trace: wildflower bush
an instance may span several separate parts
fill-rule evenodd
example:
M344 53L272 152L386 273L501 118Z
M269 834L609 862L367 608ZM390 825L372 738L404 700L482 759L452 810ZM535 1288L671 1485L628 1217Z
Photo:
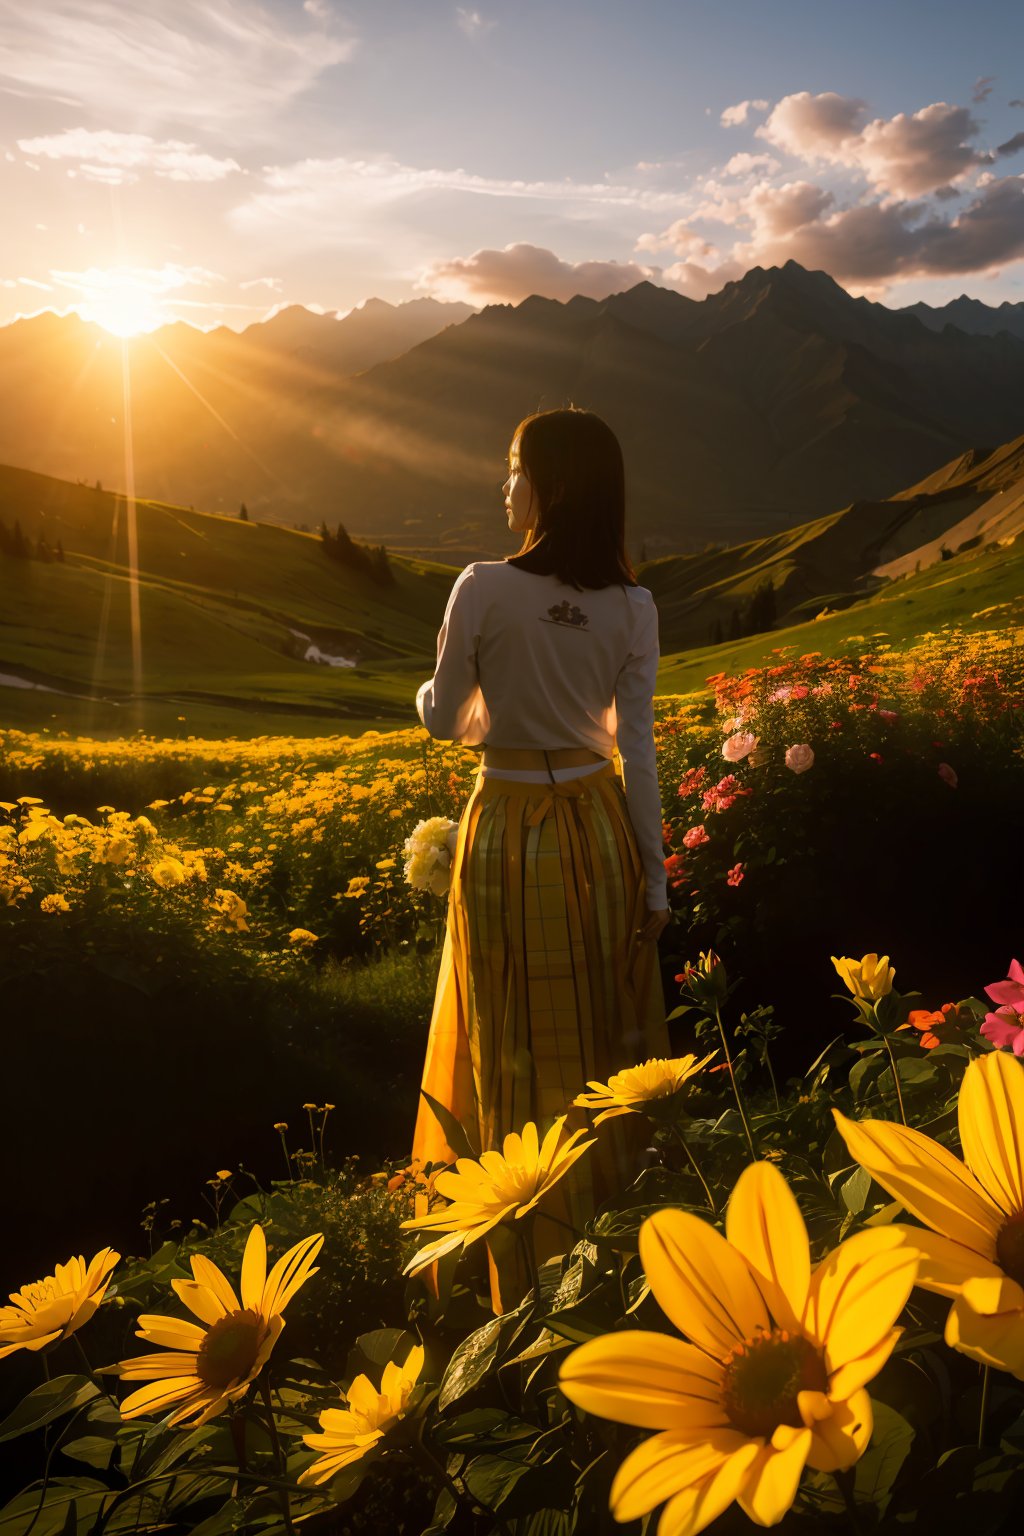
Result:
M524 1126L485 1156L463 1143L455 1168L332 1169L323 1149L329 1106L306 1104L303 1127L278 1127L284 1176L266 1191L224 1168L206 1183L209 1223L130 1261L108 1246L23 1287L0 1312L1 1442L17 1448L21 1482L0 1512L0 1529L20 1532L386 1530L476 1535L648 1529L685 1536L775 1526L793 1532L934 1530L996 1536L1024 1500L1024 1065L1013 1045L1024 1029L1024 973L1016 960L975 996L929 1011L895 987L899 965L875 953L830 961L841 998L817 1002L846 1021L830 1048L786 1082L772 1068L770 1031L753 1051L724 961L707 950L678 972L679 1004L707 1049L703 1056L645 1063L581 1090L550 1127ZM648 1128L630 1176L552 1256L537 1248L535 1226L557 1189L624 1116ZM439 1106L446 1136L461 1135Z

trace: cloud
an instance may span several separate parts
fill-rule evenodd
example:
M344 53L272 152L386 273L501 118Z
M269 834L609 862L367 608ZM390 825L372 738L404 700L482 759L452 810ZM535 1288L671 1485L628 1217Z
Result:
M93 267L80 271L59 270L51 269L50 275L56 283L90 299L126 291L154 296L162 296L186 287L205 286L224 280L222 275L202 267L186 267L166 262L162 268L150 268L122 265L105 268Z
M476 37L492 30L496 23L494 19L484 17L479 10L456 7L457 26L469 37Z
M756 173L770 174L780 169L781 162L769 154L751 154L747 152L741 152L732 156L721 171L723 175L740 177Z
M259 286L265 286L272 291L281 292L283 288L283 282L282 278L263 276L241 282L238 288L245 290Z
M573 263L560 258L550 250L525 243L508 244L503 250L482 249L465 258L452 258L431 263L422 273L414 286L440 298L463 299L473 303L518 303L533 294L564 301L578 294L600 300L646 280L657 281L661 270L636 263L592 260Z
M667 249L671 249L675 255L682 257L697 255L707 258L716 254L716 248L703 236L690 228L684 220L677 220L661 234L646 233L640 236L635 245L635 250L652 253Z
M961 180L971 169L992 163L992 157L973 148L966 142L980 127L967 109L938 101L910 115L901 112L892 118L866 121L866 104L858 98L847 98L831 92L813 96L803 91L781 100L755 134L806 162L826 162L861 171L876 190L900 198L913 198Z
M996 77L989 77L979 77L975 83L972 95L972 103L981 105L990 95Z
M997 147L996 154L999 156L1006 156L1014 154L1024 147L1024 131L1016 134L1002 144Z
M1024 107L1024 99L1017 98L1015 99L1011 99L1008 104L1011 107L1021 108Z
M757 100L744 100L723 110L720 117L720 124L726 127L739 126L745 123L751 110L764 111L770 106L767 100L759 99Z
M138 180L138 171L145 170L174 181L218 182L241 168L235 160L219 158L198 150L196 145L177 140L156 141L148 135L76 128L54 135L18 140L18 146L23 152L53 160L72 160L77 162L82 175L89 179L117 184Z
M972 272L993 272L1024 255L1024 178L1015 176L991 180L965 209L948 222L932 214L926 218L920 204L897 202L853 206L787 230L776 221L774 229L763 217L750 244L734 246L731 255L746 264L780 264L791 258L811 269L824 269L837 279L877 285L899 278L949 275Z
M0 89L93 110L105 117L113 104L133 128L178 121L204 124L207 129L231 125L257 137L259 128L317 82L325 71L352 58L355 39L332 35L321 12L304 12L298 26L285 24L283 14L253 0L178 0L173 8L159 0L47 0L47 4L24 4L22 0L0 0Z

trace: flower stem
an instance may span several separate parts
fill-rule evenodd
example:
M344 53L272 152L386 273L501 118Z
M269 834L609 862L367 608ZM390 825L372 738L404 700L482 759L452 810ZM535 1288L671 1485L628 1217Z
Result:
M985 1364L983 1371L977 1443L978 1448L982 1449L984 1445L985 1424L987 1415L991 1368Z
M710 1189L689 1145L678 1125L675 1121L672 1125L672 1131L682 1148L694 1173L702 1185L712 1216L718 1216L717 1207Z
M274 1454L276 1469L283 1481L287 1476L287 1468L279 1438L271 1400L268 1381L264 1374L261 1381L261 1393L266 1413L268 1430ZM284 1527L289 1536L294 1536L294 1528L291 1516L288 1488L282 1487L279 1491Z
M533 1293L535 1305L540 1300L539 1279L533 1242L533 1217L531 1212L521 1221L515 1223L513 1228L522 1256L530 1288Z
M842 1495L849 1523L853 1531L859 1536L864 1536L864 1526L856 1505L853 1491L855 1474L851 1469L840 1471L834 1471L832 1475Z
M883 1035L888 1054L895 1087L896 1095L901 1119L904 1125L908 1124L905 1112L897 1067L888 1034Z
M752 1159L757 1160L758 1155L751 1127L749 1122L743 1097L737 1080L728 1042L726 1031L721 1016L720 1008L716 1000L715 1007L715 1017L723 1047L733 1090L748 1146Z
M427 1448L417 1436L408 1442L415 1456L430 1473L441 1482L455 1502L457 1507L467 1509L474 1518L479 1512L494 1523L494 1530L502 1536L511 1536L508 1525L500 1515L474 1496L467 1487L460 1488L444 1466Z

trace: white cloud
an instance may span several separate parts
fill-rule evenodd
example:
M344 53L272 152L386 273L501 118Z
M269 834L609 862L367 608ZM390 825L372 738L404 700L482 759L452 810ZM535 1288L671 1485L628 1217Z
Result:
M188 287L205 286L224 280L222 275L199 266L186 267L166 262L162 268L151 268L123 265L101 268L95 266L81 271L51 270L49 275L60 285L90 298L104 296L124 290L140 292L157 297Z
M279 292L283 290L283 282L281 278L264 276L241 282L239 286L242 291L259 286L265 286L272 291Z
M92 109L106 117L113 103L132 127L179 121L200 123L210 129L230 124L258 138L260 126L311 87L327 69L351 59L356 44L352 36L335 36L325 22L325 12L307 12L298 26L286 25L281 14L254 0L177 0L172 8L161 0L134 0L129 6L116 0L46 0L45 4L26 4L21 0L0 0L0 89Z
M632 287L644 280L658 281L661 270L632 262L598 261L567 262L548 249L518 242L499 250L480 249L468 257L435 261L422 272L415 286L439 298L463 299L473 303L518 303L533 294L564 301L580 293L597 300Z
M743 125L748 119L751 110L762 111L768 109L769 101L762 99L755 100L744 100L723 110L720 117L721 126L729 127Z
M460 7L456 7L457 26L469 37L476 37L489 31L497 24L494 19L484 17L479 10Z
M665 249L671 249L675 255L682 257L698 255L706 259L717 254L716 248L708 242L706 238L690 228L684 220L677 220L661 234L646 233L640 236L635 245L636 250L652 254Z
M867 120L865 102L829 92L814 96L802 91L782 99L755 134L806 162L825 162L860 171L877 191L899 198L913 198L957 182L974 168L992 163L992 156L979 151L966 142L980 127L967 109L939 101L911 114L899 113L892 118Z
M741 152L732 156L723 169L721 175L740 177L755 173L770 174L780 169L781 162L770 154L751 154L747 152Z
M17 140L21 151L57 161L70 160L78 162L81 173L89 179L115 184L138 180L138 171L151 171L157 176L176 181L218 181L241 169L236 160L216 157L199 150L195 145L178 140L158 141L145 134L74 128L55 135Z
M19 284L48 292L54 291L52 285L42 281L28 277L21 276L16 280Z

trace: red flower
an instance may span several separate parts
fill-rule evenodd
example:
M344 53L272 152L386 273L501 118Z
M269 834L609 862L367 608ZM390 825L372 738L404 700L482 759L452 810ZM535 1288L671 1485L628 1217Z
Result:
M728 871L726 879L727 884L731 887L738 887L745 877L744 875L742 862L738 862Z

